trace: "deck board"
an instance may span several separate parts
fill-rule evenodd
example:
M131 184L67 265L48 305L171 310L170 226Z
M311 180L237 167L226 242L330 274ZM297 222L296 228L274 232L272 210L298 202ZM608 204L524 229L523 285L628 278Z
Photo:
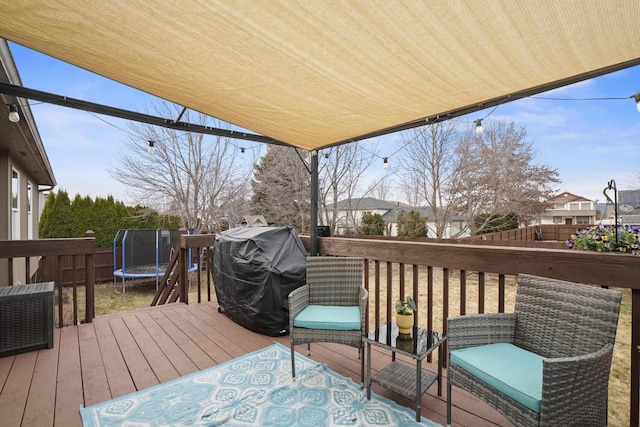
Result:
M58 373L56 393L56 405L54 422L54 426L65 427L81 426L81 422L75 414L79 411L79 406L85 403L83 399L84 393L82 382L80 354L77 325L61 329L61 333L58 366Z
M2 421L9 425L19 425L21 422L28 395L30 385L30 381L25 381L31 378L35 367L37 356L37 352L21 353L15 357L0 398L0 414L2 414Z
M137 390L147 388L158 384L159 382L153 370L147 361L144 354L131 334L126 325L123 317L121 318L110 318L109 324L117 340L118 346L120 349Z
M149 313L140 313L137 317L141 324L150 335L179 376L183 376L199 370L197 366L192 362L171 337L163 330Z
M123 375L124 372L128 372L127 366L122 353L121 353L108 321L99 318L89 325L94 328L102 357L103 367L106 373L108 388L112 398L118 397L136 391L135 385L130 375Z
M7 356L0 358L0 393L1 393L5 385L7 379L11 370L12 365L15 359L15 355L10 355L12 356Z
M177 309L171 318L175 325L203 350L206 353L212 358L215 364L219 364L232 359L235 357L220 347L219 342L216 338L216 334L207 333L206 329L202 331L192 324L189 320L191 316L184 316L184 311Z
M56 329L54 348L36 351L0 358L0 425L23 426L82 426L78 408L120 396L227 361L277 342L289 347L289 335L272 337L254 333L233 322L224 314L218 312L216 303L189 304L174 304L97 317L93 323ZM466 426L493 427L510 425L501 415L466 392L455 390L453 417L455 427ZM360 383L360 363L357 349L330 343L314 343L311 347L311 359L326 364L331 369ZM422 398L422 415L444 426L446 413L446 387L443 385L443 396L437 396L435 383ZM372 369L374 373L383 368L390 360L390 353L375 347L372 352ZM373 391L413 410L414 402L403 398L374 384ZM306 356L306 345L298 345L295 351ZM424 369L435 370L435 365L424 363Z
M22 421L23 425L37 425L46 426L53 425L54 420L57 374L57 367L59 358L59 354L60 330L57 328L54 332L54 348L40 351L38 353L35 367L32 378L32 383L37 386L30 389L29 396Z
M78 333L80 348L80 356L82 371L82 378L84 394L84 402L87 406L107 400L111 399L111 394L109 390L107 378L95 330L89 323L78 327Z
M159 383L165 382L180 377L179 373L155 341L153 337L141 323L136 315L123 317L123 320L141 352L149 365Z
M203 350L169 319L164 313L156 312L152 316L156 321L159 327L163 329L168 336L172 337L172 341L183 351L186 356L197 368L199 370L215 365L213 358Z

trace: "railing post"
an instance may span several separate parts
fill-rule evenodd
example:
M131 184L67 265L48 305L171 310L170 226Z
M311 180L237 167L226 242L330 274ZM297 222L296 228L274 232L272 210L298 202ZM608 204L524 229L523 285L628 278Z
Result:
M180 297L180 301L188 305L188 269L189 263L188 254L188 250L186 242L186 237L187 233L186 229L180 229L180 239L179 270L179 277Z
M95 280L95 265L94 256L96 248L95 241L95 236L93 230L86 230L85 237L93 239L93 243L91 253L85 256L85 299L86 297L85 305L86 309L85 316L85 322L90 324L95 316L95 296L94 292Z
M631 353L631 369L630 373L631 381L630 406L630 426L636 426L640 425L640 355L639 351L640 341L640 289L632 289L632 296Z

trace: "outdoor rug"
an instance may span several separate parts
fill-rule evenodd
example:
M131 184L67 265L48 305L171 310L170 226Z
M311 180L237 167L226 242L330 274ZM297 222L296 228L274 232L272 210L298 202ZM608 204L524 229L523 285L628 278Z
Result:
M156 426L427 426L434 427L438 425L423 418L421 423L415 422L415 411L398 405L392 401L372 393L371 401L366 399L366 392L360 385L301 355L296 354L296 377L294 381L291 376L290 350L282 344L276 343L263 349L221 364L153 387L85 408L79 408L84 427L127 426L131 427Z

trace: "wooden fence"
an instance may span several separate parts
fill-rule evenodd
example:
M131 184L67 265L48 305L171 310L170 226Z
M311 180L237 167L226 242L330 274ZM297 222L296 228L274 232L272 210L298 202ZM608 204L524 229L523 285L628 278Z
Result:
M490 242L499 242L504 246L535 247L543 247L561 249L566 248L566 241L579 230L590 226L588 225L579 225L550 224L544 225L531 226L499 232L476 235L458 239L460 243L479 244L493 244Z
M72 256L62 256L55 260L45 257L39 258L38 269L30 281L35 282L39 282L53 280L52 278L57 277L58 271L60 271L62 284L68 285L72 282L74 277L80 278L80 283L84 283L82 278L85 277L85 261L81 258L74 261ZM95 250L94 259L94 283L101 283L108 282L114 280L114 269L113 248L100 248ZM117 248L116 268L121 268L121 248Z

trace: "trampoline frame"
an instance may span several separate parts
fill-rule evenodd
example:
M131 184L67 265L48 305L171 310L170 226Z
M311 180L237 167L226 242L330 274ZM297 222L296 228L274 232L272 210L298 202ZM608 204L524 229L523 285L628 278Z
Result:
M122 278L122 294L125 294L125 282L127 278L131 279L156 278L156 291L159 286L159 279L164 276L168 263L164 262L160 263L159 243L163 231L172 231L168 229L119 229L115 235L113 243L113 265L117 267L117 242L121 232L123 232L120 246L122 247L121 256L121 262L122 268L118 269L114 269L114 287L117 293L117 278ZM125 263L126 255L124 242L125 242L128 234L133 231L155 231L155 264L144 264L135 267L147 266L151 267L150 272L138 273L134 273L126 272L126 267ZM186 270L190 273L198 270L199 263L195 263ZM172 246L169 259L171 258L176 248ZM188 230L188 234L197 234L197 230ZM188 259L191 259L191 249L188 249L189 253Z

